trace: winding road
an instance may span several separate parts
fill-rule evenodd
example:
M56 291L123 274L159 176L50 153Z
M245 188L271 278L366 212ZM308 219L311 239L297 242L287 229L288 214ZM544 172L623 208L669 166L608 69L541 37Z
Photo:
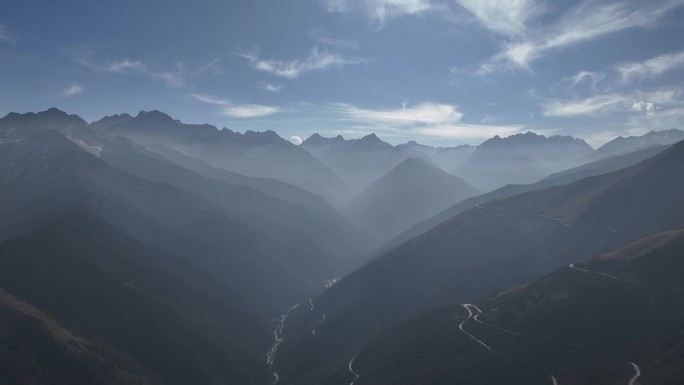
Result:
M635 371L635 375L629 380L628 385L635 385L637 380L641 375L641 372L639 367L636 363L630 362L628 363L631 364Z
M581 268L575 267L574 263L567 266L573 269L579 271L598 275L606 277L615 280L621 281L627 283L632 283L632 282L619 278L615 276L600 272Z
M477 313L473 318L475 321L483 325L487 326L514 336L520 336L520 334L494 325L488 323L480 320L479 319L478 317L482 314L482 312L476 305L472 304L465 304L465 306L471 307L475 309Z
M360 377L358 373L357 373L353 370L352 365L354 361L356 358L356 356L354 356L350 361L348 365L348 368L349 370L355 377L350 384L351 385L353 385L356 380Z
M474 206L479 209L487 210L511 214L530 216L538 217L554 221L559 223L569 228L571 225L561 219L541 214L521 212L517 211L501 209L491 208L482 206L478 204Z
M461 304L461 306L465 308L468 312L468 317L462 321L459 325L459 329L468 336L479 344L485 348L490 351L494 350L485 343L474 336L468 332L464 330L463 325L464 325L466 321L470 320L473 316L473 312L471 311L470 307L475 305L469 304Z
M326 318L325 312L322 316L322 318L317 327L312 330L312 335L315 336L317 328L321 326L323 322Z

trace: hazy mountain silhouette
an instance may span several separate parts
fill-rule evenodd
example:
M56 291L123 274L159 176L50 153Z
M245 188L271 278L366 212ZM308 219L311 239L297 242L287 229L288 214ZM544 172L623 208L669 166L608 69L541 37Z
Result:
M613 156L635 151L656 145L669 145L684 140L684 131L675 129L660 131L652 131L640 136L618 137L608 142L586 157L587 161L591 161L611 156Z
M410 153L381 140L374 134L370 134L362 138L346 140L341 135L334 138L327 138L314 134L301 143L301 147L319 159L344 179L356 191L360 191L371 183L380 178L406 159L412 157ZM423 155L424 159L432 162L427 156Z
M461 165L455 174L464 178L477 187L485 191L489 191L510 184L522 184L533 183L551 173L579 165L583 157L594 150L583 140L565 136L553 136L548 138L531 132L523 134L518 134L503 138L496 136L479 145L468 159Z
M301 148L281 138L273 131L258 132L248 131L242 134L226 129L219 130L215 127L207 124L202 125L184 124L159 111L141 112L135 117L126 114L107 117L93 123L92 127L98 131L125 136L145 146L163 145L193 158L201 159L215 166L244 175L273 178L299 186L322 196L334 203L339 202L343 197L347 187L335 173Z
M246 298L251 298L263 313L269 314L303 295L313 292L313 287L297 279L293 274L298 265L304 271L295 274L302 277L312 265L312 255L303 253L294 241L284 243L239 221L239 215L230 215L225 207L172 186L139 178L116 169L81 148L57 132L51 131L2 147L0 173L5 188L0 193L0 234L6 239L31 232L76 210L85 209L93 211L122 231L142 241L180 255L232 285L243 288Z
M520 193L571 183L584 178L610 173L633 165L651 157L663 151L670 146L653 146L630 153L609 157L550 175L535 183L522 185L508 185L487 193L466 199L430 218L415 225L386 244L381 250L388 251L402 243L420 235L435 227L445 220L473 207L478 204L497 199L504 199Z
M89 124L77 115L70 115L56 108L50 108L48 110L36 113L31 112L22 114L12 112L1 118L0 119L0 144L4 138L4 141L12 141L22 139L33 135L51 130L67 133L75 131Z
M311 330L320 320L320 315L309 312L297 312L291 316L289 337L283 344L279 367L281 374L293 382L321 367L349 357L360 344L400 320L437 306L464 302L510 285L528 281L582 256L606 252L643 237L684 225L684 141L661 153L638 164L613 173L582 179L571 184L523 193L506 199L487 202L449 219L430 231L381 256L342 280L315 300L319 309L326 314L326 332L317 333L317 339L310 339ZM301 356L311 360L300 361Z
M362 228L384 240L390 239L418 222L430 217L457 202L470 196L476 195L478 191L464 180L436 168L419 158L410 158L405 160L384 176L372 183L356 196L345 209L344 213Z
M445 171L455 175L460 171L460 167L472 154L476 147L469 145L461 145L453 147L436 147L420 144L415 141L410 141L406 143L396 146L408 152L413 156L418 157L417 155L427 155L436 164Z

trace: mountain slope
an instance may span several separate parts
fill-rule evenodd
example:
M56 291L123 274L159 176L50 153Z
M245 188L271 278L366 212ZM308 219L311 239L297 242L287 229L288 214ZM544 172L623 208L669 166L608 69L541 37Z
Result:
M422 154L428 157L443 170L455 175L459 170L462 163L466 161L476 148L475 146L467 145L461 145L454 147L435 147L419 144L414 141L409 141L409 142L396 146L410 153L412 157L417 157L418 154Z
M309 337L312 329L320 320L320 315L298 310L288 319L292 328L284 330L291 336L284 342L279 360L279 373L293 382L312 370L349 355L359 344L403 319L437 306L463 302L507 286L531 280L582 255L590 255L611 250L643 237L673 228L684 227L684 143L679 143L661 154L628 168L614 173L583 179L568 185L530 192L470 209L448 220L427 233L404 244L376 259L361 269L345 278L313 301L319 310L326 313L325 325L330 331L313 342ZM297 361L291 357L316 357L309 362Z
M388 251L404 242L423 234L448 219L475 206L492 200L503 199L519 194L535 190L572 183L583 178L610 173L636 164L660 153L668 148L668 146L653 146L648 148L625 154L602 159L550 175L535 183L524 185L508 185L487 193L466 199L434 216L414 226L383 246L382 250Z
M586 157L586 161L591 161L635 151L656 145L670 145L678 142L684 140L684 131L675 129L660 131L651 131L641 136L619 137L612 140L597 149Z
M626 384L637 375L634 364L639 368L638 384L676 384L684 380L684 312L680 305L684 299L684 288L680 278L684 272L684 230L676 230L642 239L613 252L559 269L529 285L511 289L469 306L453 306L431 311L403 322L357 350L353 368L361 376L353 383L430 384L454 383L465 384L553 384L552 376L559 384ZM353 378L342 364L322 370L307 380L323 384L335 384ZM325 327L320 327L318 333L326 333Z
M104 118L90 125L97 131L124 136L146 146L163 145L193 158L201 159L215 166L244 175L278 179L311 191L327 199L332 203L338 202L342 193L346 191L346 186L338 176L314 157L304 150L281 138L274 131L258 132L248 131L242 134L226 129L218 130L215 126L184 124L159 111L141 112L135 117L125 114Z
M581 159L593 150L589 145L582 140L569 137L553 136L549 138L530 132L503 138L496 136L479 145L472 154L461 166L456 174L468 180L475 186L485 191L490 191L508 184L519 184L532 183L551 173L579 165Z
M57 132L51 131L16 143L3 145L0 152L0 177L4 187L0 192L0 238L4 240L28 233L73 211L85 208L96 212L117 228L137 239L185 257L193 264L209 272L224 282L228 282L244 291L245 298L254 302L260 315L269 317L293 301L313 292L312 288L295 278L292 272L293 266L305 266L309 261L304 260L295 246L283 243L232 218L225 208L202 198L168 185L140 179L116 169L81 148Z
M344 179L352 188L353 192L358 192L390 171L400 163L413 156L410 153L381 140L374 133L359 139L345 140L341 135L334 138L326 138L314 133L302 143L301 147L319 159ZM420 154L426 160L431 161L428 157Z
M224 169L212 166L207 162L200 159L189 157L178 151L173 150L163 145L155 145L145 148L158 154L182 167L193 171L208 178L231 184L249 186L261 192L300 206L330 214L334 214L336 211L329 203L319 196L299 187L272 178L250 177L228 171Z
M353 199L345 209L344 213L362 228L384 240L389 239L410 227L414 224L439 212L452 204L470 196L476 195L478 191L462 179L435 168L421 159L415 158L409 158L401 163L384 176L367 187Z
M365 236L332 209L327 212L316 211L286 202L246 186L223 183L200 175L159 158L123 138L117 138L104 145L101 154L101 159L130 174L149 180L166 184L191 193L219 205L227 210L226 214L248 225L254 229L265 233L284 244L288 244L304 263L286 263L292 266L292 273L308 284L319 285L331 276L340 275L357 266L366 246Z
M4 343L0 344L0 355L10 358L2 361L2 374L12 383L24 382L33 377L52 383L88 384L97 383L149 383L184 384L191 382L210 383L262 383L270 376L260 354L266 347L270 338L266 324L257 320L239 298L239 292L194 268L181 258L157 248L145 245L118 230L89 210L78 210L25 236L0 244L0 285L4 299L0 308L26 320L24 328L18 328L13 320L4 318L0 328ZM24 341L20 355L13 354L8 339L15 342Z

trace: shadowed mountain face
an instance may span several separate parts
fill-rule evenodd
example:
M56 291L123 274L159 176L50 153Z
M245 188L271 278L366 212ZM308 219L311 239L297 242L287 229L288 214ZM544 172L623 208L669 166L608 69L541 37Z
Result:
M468 180L475 186L485 191L489 191L510 184L519 184L532 183L551 173L579 165L582 158L594 150L583 140L569 137L553 136L548 138L529 132L528 133L515 135L505 138L495 137L486 141L477 147L473 153L461 166L456 174Z
M320 195L334 203L339 202L347 188L340 178L331 170L304 150L281 138L273 131L258 132L248 131L242 134L226 129L221 130L209 125L184 124L159 111L141 112L135 117L126 114L107 117L93 123L91 127L100 132L125 136L145 146L162 145L182 153L189 157L203 160L214 166L248 176L275 178L298 186Z
M297 311L291 317L290 337L283 345L280 364L281 371L289 370L289 381L295 382L319 368L349 356L360 344L398 321L436 306L464 302L509 285L528 281L581 256L605 252L645 236L684 225L684 143L679 143L661 154L626 169L614 173L583 179L568 185L524 193L504 200L488 202L461 213L428 232L383 255L341 281L315 300L318 308L326 314L326 333L321 332L317 340L310 339L311 330L320 320L320 315ZM313 357L310 362L304 363L294 357Z
M231 215L225 207L196 195L169 185L138 178L114 168L56 132L52 131L4 146L1 156L0 178L7 188L0 191L0 232L5 240L21 234L27 234L76 210L88 210L104 218L115 227L137 239L188 258L193 263L225 281L244 289L247 297L251 297L265 314L270 314L303 295L312 291L307 284L292 276L293 266L307 267L311 261L302 260L301 250L290 244L285 244L238 221L239 215Z
M327 138L314 134L303 142L300 146L319 159L339 175L356 191L361 190L393 169L401 162L411 157L411 153L405 151L399 147L395 147L379 139L374 133L359 139L345 140L341 135L334 138ZM419 155L429 162L432 162L428 156L421 154Z
M360 375L354 384L438 384L447 383L470 384L553 384L553 378L560 384L626 384L639 373L638 384L674 384L682 377L684 368L684 287L680 278L684 272L684 231L677 230L642 239L614 252L561 268L529 285L512 288L467 307L455 305L430 311L405 321L355 350L354 371ZM320 370L306 380L324 384L336 384L354 379L343 361ZM321 326L317 334L323 335L327 330Z
M435 168L420 158L409 158L401 163L387 174L367 187L353 199L343 212L362 228L384 240L390 239L414 224L439 212L449 206L470 196L476 195L478 191L462 179Z
M678 142L684 139L684 131L675 129L660 131L651 131L641 136L619 137L605 144L597 149L586 157L586 161L592 161L608 157L632 152L653 146L664 145L670 145Z
M535 183L524 185L508 185L487 193L466 199L430 218L417 224L395 238L382 247L382 250L388 251L397 246L432 229L444 221L478 204L498 199L504 199L522 193L571 183L587 177L606 174L631 166L647 159L667 149L669 146L654 146L634 152L606 158L553 174Z
M183 258L144 244L121 232L89 210L78 210L25 236L0 244L0 280L4 289L0 293L0 307L3 342L0 346L0 370L7 383L104 384L139 383L179 384L196 383L264 383L270 375L262 363L261 355L269 340L268 324L253 316L247 303L242 303L237 289L220 283L213 277L197 270Z

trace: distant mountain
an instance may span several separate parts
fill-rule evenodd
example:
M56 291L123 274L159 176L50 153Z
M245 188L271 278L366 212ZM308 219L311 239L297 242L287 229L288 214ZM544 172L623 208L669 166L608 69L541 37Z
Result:
M325 199L302 188L272 178L254 177L250 177L235 173L219 167L215 167L203 160L190 157L178 151L169 148L161 144L147 146L146 149L160 155L182 167L193 171L208 178L230 184L248 186L261 192L291 203L304 207L325 213L336 214L337 212Z
M205 177L167 161L123 138L117 138L104 145L100 158L106 162L132 175L178 188L217 204L226 209L226 214L266 234L284 244L290 244L301 262L288 261L282 265L302 281L315 286L319 285L332 276L339 275L359 265L368 243L365 236L332 208L326 211L314 210L283 201L247 186L230 184Z
M325 138L316 133L305 140L300 146L327 165L339 175L357 192L361 190L384 175L406 159L413 157L410 153L381 140L374 133L359 139L346 140L341 135L334 138ZM422 155L428 162L433 162L426 156Z
M306 189L324 197L332 203L338 203L342 200L347 188L343 181L331 170L304 150L281 138L273 131L258 132L248 131L242 134L226 129L219 130L211 125L184 124L159 111L141 112L135 117L125 114L106 117L90 125L97 131L124 136L146 146L163 145L190 157L203 160L214 166L248 176L274 178Z
M530 132L523 134L518 134L503 138L496 136L479 145L456 173L484 191L490 191L508 184L522 184L533 183L551 173L579 165L583 157L594 150L584 141L567 136L557 136L547 137Z
M304 254L295 240L283 242L264 232L253 228L241 221L244 217L230 211L228 207L177 187L136 177L111 166L53 130L12 144L4 144L0 153L0 179L4 182L0 193L0 241L8 240L34 231L74 212L84 209L106 219L114 227L134 238L186 258L192 264L243 291L244 299L253 301L259 315L271 315L296 298L315 292L315 288L295 278L312 267L316 270L318 255ZM302 272L296 274L297 265Z
M476 146L466 145L461 145L453 147L436 147L419 144L413 140L406 143L396 146L408 152L413 156L418 157L415 155L422 154L426 155L443 170L452 174L456 175L462 165L475 150Z
M276 366L285 383L301 383L307 376L328 365L336 365L352 357L363 342L375 337L391 326L409 317L439 306L465 302L511 285L527 282L581 257L607 252L649 235L684 226L684 141L655 156L628 168L608 174L582 179L567 185L532 191L505 199L486 202L452 217L426 233L380 256L362 268L346 277L312 301L319 312L294 311L288 318L289 325ZM322 312L327 317L313 339L312 331L320 322Z
M559 269L529 285L509 289L469 306L455 305L430 311L400 323L374 340L359 347L354 353L353 370L360 375L354 384L437 384L448 383L471 384L576 384L580 385L609 384L674 384L684 381L684 310L678 305L684 301L684 288L681 278L684 273L684 230L675 230L639 240L616 251ZM319 384L342 383L355 378L348 368L349 357L318 372L312 380ZM326 331L322 325L317 334L323 335Z
M55 108L50 108L48 110L36 113L31 112L22 114L12 112L4 117L0 118L0 142L19 140L40 133L53 130L65 133L72 132L89 124L77 115L70 115L62 111Z
M684 131L675 129L660 131L651 131L641 136L619 137L610 141L597 149L586 157L587 162L599 159L622 154L632 152L652 146L659 145L669 145L684 140Z
M390 239L416 223L432 216L462 199L478 194L478 190L471 186L464 180L436 168L419 158L410 158L405 160L384 176L367 187L353 199L343 212L362 228L384 240Z
M631 166L656 155L667 149L670 146L653 146L631 153L610 157L582 165L577 167L552 174L533 184L508 185L487 193L466 199L430 218L417 224L386 244L381 250L388 251L404 242L423 234L448 219L479 204L493 200L504 199L521 193L568 184L587 177L606 174Z

